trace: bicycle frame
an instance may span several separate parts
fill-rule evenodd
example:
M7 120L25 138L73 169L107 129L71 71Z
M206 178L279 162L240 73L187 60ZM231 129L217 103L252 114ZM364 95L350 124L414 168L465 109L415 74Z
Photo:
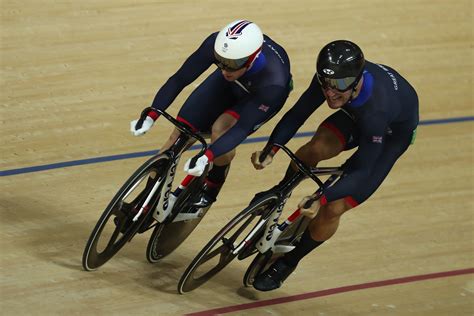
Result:
M300 207L296 210L283 222L279 224L279 220L287 200L293 189L299 184L301 180L307 177L311 179L319 185L318 189L315 193L318 200L322 194L323 189L333 185L336 180L342 175L343 171L341 167L333 167L307 168L289 149L282 145L273 144L285 151L298 168L299 172L291 179L285 183L278 194L277 203L270 212L272 214L266 219L261 219L258 223L249 233L246 237L232 252L236 256L244 247L250 243L251 239L264 229L264 233L260 239L255 242L255 247L260 253L264 253L271 249L273 253L284 253L292 250L295 246L275 245L275 243L283 232L287 228L301 216L301 212ZM323 183L317 176L330 175L330 177Z
M158 203L153 211L152 216L158 223L162 223L168 218L178 197L177 195L171 194L172 185L176 172L176 168L182 154L187 148L190 139L194 138L202 144L201 152L197 155L202 155L207 149L207 144L204 138L198 134L193 132L185 125L172 117L164 111L155 109L158 112L179 129L181 133L171 147L161 154L157 154L156 157L159 155L166 155L170 161L167 170L166 176L161 178L157 181L141 206L133 221L137 221L144 212L147 212L154 203L150 203L154 197L158 197ZM144 110L141 119L146 117L146 110ZM181 219L175 217L174 220L176 221ZM131 192L135 187L130 190Z

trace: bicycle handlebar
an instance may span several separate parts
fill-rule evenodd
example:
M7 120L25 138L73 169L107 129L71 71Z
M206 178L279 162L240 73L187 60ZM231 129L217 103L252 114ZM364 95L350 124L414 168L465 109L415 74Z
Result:
M274 146L278 147L284 151L290 158L295 164L300 171L317 183L319 184L317 185L322 185L322 183L313 173L310 168L306 167L306 165L298 158L296 156L290 149L283 145L282 145L275 143Z
M270 152L272 148L273 147L268 145L266 146L265 146L258 159L260 163L264 163L263 162L267 156Z
M279 147L281 149L286 153L295 164L300 171L315 182L321 187L325 184L316 176L318 175L325 175L342 174L342 167L322 167L316 168L308 167L288 148L284 145L281 145L274 142L273 146ZM272 148L272 146L267 147Z
M202 149L197 156L202 156L209 146L206 141L202 136L197 133L192 131L189 126L185 125L184 123L180 122L163 110L155 109L151 107L146 107L142 112L140 118L137 123L137 128L140 128L147 116L150 111L155 111L164 117L174 125L179 130L184 134L199 141L202 145Z

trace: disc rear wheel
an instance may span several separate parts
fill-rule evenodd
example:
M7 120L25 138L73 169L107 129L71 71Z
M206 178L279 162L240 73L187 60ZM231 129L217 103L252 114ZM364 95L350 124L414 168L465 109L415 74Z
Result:
M173 207L172 215L181 214L195 214L200 213L199 217L194 218L187 220L175 221L174 223L171 219L175 216L170 216L170 220L157 224L152 233L149 239L146 252L146 258L151 263L155 263L168 255L176 249L191 233L199 223L207 212L210 206L203 209L199 209L191 204L197 194L200 194L202 186L202 179L195 177L185 190L181 192Z

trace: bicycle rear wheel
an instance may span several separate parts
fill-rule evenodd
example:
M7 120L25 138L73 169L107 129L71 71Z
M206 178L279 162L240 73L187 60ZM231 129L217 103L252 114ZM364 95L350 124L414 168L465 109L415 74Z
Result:
M82 259L83 268L87 271L91 271L96 269L105 263L115 255L127 242L131 240L136 233L146 230L146 226L150 225L153 220L152 215L152 211L156 206L158 199L155 195L145 208L141 216L135 221L132 220L137 214L155 184L163 178L167 173L169 157L165 155L160 155L151 158L135 171L135 172L125 183L116 194L104 211L94 228L89 238L84 251ZM159 186L156 196L161 191Z
M200 217L189 220L175 222L169 221L157 225L154 229L147 244L146 257L150 263L155 263L171 253L187 238L196 227L207 212L210 207L207 207L203 209L202 208ZM173 208L173 214L180 213L195 213L200 210L194 206L190 205L190 201L193 201L196 194L200 194L202 185L202 179L198 178L194 178L188 186L179 196ZM170 215L170 219L174 218Z
M285 254L281 252L275 254L271 249L265 253L258 253L257 255L249 266L243 278L243 282L244 286L249 287L253 285L254 280L256 276L264 271L269 268L272 263L280 257ZM275 243L276 246L281 245L294 245L300 238L307 226L310 221L310 219L306 217L301 217L296 221L292 224L283 232Z
M274 208L278 199L277 195L272 195L263 198L257 201L245 209L236 216L213 237L194 259L183 274L178 285L178 290L180 294L191 291L202 285L214 276L231 262L240 252L244 251L249 247L254 247L254 243L247 244L235 254L233 252L237 247L242 244L247 236L257 225L262 220L267 220L270 213L270 210ZM263 230L264 225L259 229Z

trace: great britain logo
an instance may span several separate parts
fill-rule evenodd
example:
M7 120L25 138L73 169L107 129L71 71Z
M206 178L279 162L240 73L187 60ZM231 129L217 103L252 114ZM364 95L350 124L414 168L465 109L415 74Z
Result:
M245 20L237 23L229 28L228 29L226 33L226 37L230 39L236 39L240 36L242 35L242 30L247 26L253 22L245 21Z

